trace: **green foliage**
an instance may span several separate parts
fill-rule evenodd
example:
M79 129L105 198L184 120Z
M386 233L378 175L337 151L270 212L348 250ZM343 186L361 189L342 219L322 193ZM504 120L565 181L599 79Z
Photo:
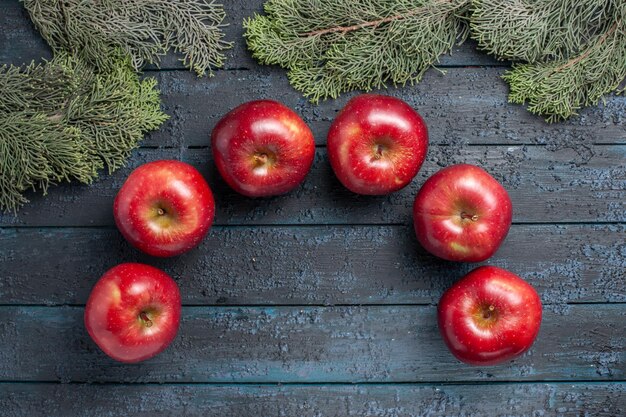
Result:
M626 21L615 23L611 29L588 45L586 49L571 58L530 64L515 64L512 70L506 72L503 77L510 85L509 101L517 103L528 103L528 110L536 114L544 115L549 123L565 119L575 114L582 106L595 105L606 94L619 89L620 85L626 78Z
M28 201L24 195L28 189L46 191L50 184L73 180L88 184L97 176L98 170L106 167L110 172L121 166L146 132L157 128L168 118L159 108L160 103L155 79L139 80L128 57L121 52L109 51L107 72L98 71L92 65L61 51L50 61L39 65L32 64L26 67L0 66L0 209L16 211L18 207Z
M363 0L357 1L335 0L269 0L264 7L266 15L258 15L244 22L248 46L254 57L264 64L276 64L288 69L288 74L291 84L314 102L352 90L369 90L382 87L389 83L400 85L419 81L426 70L438 62L439 56L449 51L457 41L462 42L467 36L467 26L461 17L470 0Z
M74 0L22 0L32 19L42 35L55 51L63 50L73 52L101 69L106 69L110 64L109 51L114 48L120 48L132 56L132 66L138 71L145 63L156 63L171 47L183 54L183 63L201 75L223 65L224 59L223 51L231 46L223 40L222 24L225 14L222 6L206 0L102 0L96 1Z
M479 48L501 59L520 60L531 63L548 59L561 59L580 52L593 37L606 32L614 22L614 16L617 0L518 0L513 2L506 0L472 0L471 19L471 37L478 41Z
M471 19L472 36L478 41L480 47L502 59L522 60L528 63L514 64L512 70L506 72L503 77L510 85L509 101L517 103L528 103L528 110L536 114L542 115L550 122L567 119L584 106L595 105L602 96L613 91L619 91L620 85L626 78L626 4L621 0L518 0L513 3L507 0L473 0Z
M112 171L123 165L146 131L157 129L168 117L159 109L160 103L155 79L140 80L135 71L148 62L155 63L171 48L183 54L183 63L201 75L223 65L223 51L231 45L223 40L222 24L224 13L222 6L207 0L22 0L33 21L54 52L54 58L45 64L24 67L0 67L0 209L15 211L28 200L23 196L28 189L47 191L50 184L74 180L84 183L91 182L102 167Z
M550 122L566 119L584 106L595 104L605 94L620 90L620 85L626 78L626 3L622 0L358 0L270 0L265 3L265 15L257 16L244 22L248 47L261 63L279 65L287 69L291 84L314 102L353 90L368 90L389 84L402 85L419 81L426 70L438 62L439 56L449 51L456 41L463 41L467 35L466 21L470 22L471 34L481 48L500 59L520 61L502 77L510 84L510 102L528 103L528 110L544 116Z

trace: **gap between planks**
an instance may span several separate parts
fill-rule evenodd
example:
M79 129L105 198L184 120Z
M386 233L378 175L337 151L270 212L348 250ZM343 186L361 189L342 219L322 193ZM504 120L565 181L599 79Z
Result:
M211 230L245 228L262 228L266 229L277 228L378 228L401 227L412 227L412 223L322 223L314 224L304 223L300 224L296 223L242 223L240 224L222 224L212 226ZM525 222L513 221L511 226L546 226L550 225L561 226L600 226L604 225L609 226L617 226L626 225L626 222L614 221L583 221L577 222L573 221L553 222L555 221L539 222ZM74 225L70 226L58 225L7 225L0 225L0 230L39 229L63 229L67 230L76 229L85 229L114 230L118 228L114 225Z
M234 382L227 383L219 382L199 382L195 381L187 382L113 382L109 381L95 382L39 380L0 380L0 385L63 385L86 386L180 386L215 386L219 387L240 386L265 386L274 387L289 386L293 387L304 386L344 386L348 387L359 386L383 386L406 385L419 387L438 386L489 386L518 384L523 385L541 385L545 384L562 385L618 385L625 384L626 380L620 379L603 381L582 379L562 380L513 380L485 381L427 381L421 382L417 381L379 382L369 382L365 381L352 383L340 382Z
M141 145L135 149L146 150L210 150L212 145L191 145L187 146L153 145ZM467 147L518 147L522 146L529 147L545 147L550 146L547 144L521 142L519 143L465 143L460 146ZM603 143L590 143L589 146L600 147L605 147L622 146L626 145L626 134L623 142ZM458 144L448 143L431 143L429 147L448 147L459 146ZM316 144L316 149L321 150L327 148L326 144Z
M465 69L488 68L511 68L512 66L511 62L501 62L503 63L475 64L438 64L431 67L431 69ZM169 72L190 72L189 68L185 67L157 67L150 65L145 67L141 70L143 73L150 72L148 73ZM254 71L259 68L239 67L225 67L215 68L211 67L211 72L226 72L249 71ZM264 67L270 65L264 65L258 64ZM282 69L287 73L288 69ZM402 88L400 86L393 88Z
M324 308L367 307L435 307L438 303L396 303L387 304L383 303L347 303L325 304L320 303L304 304L291 304L287 303L283 304L228 304L206 303L202 304L196 303L183 303L181 307L198 308L227 309L238 308L283 308L287 309L292 308L300 308L304 309L315 308ZM32 304L24 303L0 303L0 308L84 308L86 304L76 303L36 303ZM618 305L622 305L626 306L626 301L566 301L568 302L542 303L543 307L570 305L568 306L605 305L613 306Z

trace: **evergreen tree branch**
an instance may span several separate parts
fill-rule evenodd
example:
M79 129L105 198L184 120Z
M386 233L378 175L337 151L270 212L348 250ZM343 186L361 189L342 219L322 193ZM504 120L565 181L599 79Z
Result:
M302 34L301 37L320 36L332 33L339 32L343 34L357 30L371 27L376 28L383 24L412 17L417 15L426 13L430 11L430 7L436 6L438 2L440 5L449 4L451 0L440 0L428 6L424 7L419 7L404 13L375 20L352 25L350 26L340 26L322 29Z
M471 37L477 40L480 48L500 59L520 60L531 63L554 59L562 59L578 53L585 48L589 41L608 30L614 22L617 9L622 0L473 0L470 17Z
M130 59L121 51L109 51L109 70L103 72L96 70L91 64L61 51L49 62L24 67L6 66L0 67L0 209L15 211L28 200L23 194L29 190L40 190L45 194L50 185L64 181L77 181L89 184L98 174L98 170L106 167L110 173L121 166L147 131L158 128L168 117L159 108L160 102L154 78L141 81L131 65Z
M567 0L472 0L471 25L472 37L478 41L480 47L499 58L527 62L516 64L502 76L510 85L509 101L517 103L528 103L528 111L544 116L548 122L563 120L573 115L584 106L596 104L602 96L613 91L619 92L619 86L626 78L626 3L622 0L581 0L574 2Z
M258 15L244 22L248 46L254 57L264 64L276 64L288 69L288 76L291 84L314 102L353 90L367 90L383 87L388 83L402 85L419 81L426 70L435 64L441 55L449 51L455 43L463 41L467 35L467 28L462 17L470 0L361 0L353 2L342 0L269 0L265 5L265 15Z
M517 103L528 102L528 111L545 116L548 123L563 120L575 114L582 107L596 104L604 95L614 91L620 92L620 86L626 79L626 4L622 9L622 18L614 23L604 34L597 36L578 54L570 58L530 64L518 64L513 66L512 70L506 72L503 77L510 85L509 101Z
M109 65L108 50L119 48L127 52L132 58L133 67L138 70L148 63L158 64L160 57L172 48L183 55L181 61L200 75L207 73L212 76L212 68L222 67L225 59L223 52L232 45L224 40L223 21L225 14L222 6L207 0L103 0L95 1L73 0L22 0L32 19L42 35L55 51L71 51L101 69L107 69Z
M596 48L602 47L605 42L616 30L619 25L621 25L621 22L615 22L606 33L601 36L590 46L577 56L567 61L553 70L553 73L557 73L567 69L579 63L593 53Z

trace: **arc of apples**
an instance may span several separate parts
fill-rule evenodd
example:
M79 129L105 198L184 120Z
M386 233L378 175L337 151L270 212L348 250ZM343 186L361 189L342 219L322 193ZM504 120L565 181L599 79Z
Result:
M420 115L405 102L389 96L365 94L351 99L334 120L328 133L327 150L331 166L340 182L354 193L369 195L389 194L408 185L418 172L426 156L428 144L427 127ZM443 339L452 354L462 361L474 365L491 365L510 360L529 349L538 334L542 312L541 300L533 287L513 273L493 266L482 266L467 274L444 293L438 305L438 324ZM302 182L312 166L315 150L313 134L304 121L289 108L275 101L261 100L242 104L225 115L217 124L211 135L212 150L218 171L229 186L247 197L264 197L288 193ZM413 208L414 227L419 243L433 255L451 261L481 262L493 256L508 233L512 219L512 204L506 190L482 168L467 163L446 167L428 178L417 194ZM137 249L156 257L176 256L196 246L210 230L215 212L215 202L207 182L194 167L179 161L157 161L144 164L131 173L117 194L113 207L116 224L123 236ZM181 317L181 298L177 283L163 271L145 264L125 263L108 270L94 286L85 307L85 325L94 342L114 360L130 363L146 360L162 352L175 338Z

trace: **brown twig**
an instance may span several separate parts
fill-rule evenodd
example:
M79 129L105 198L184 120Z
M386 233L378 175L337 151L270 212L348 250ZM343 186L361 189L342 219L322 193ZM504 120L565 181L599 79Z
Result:
M420 14L433 7L442 4L449 3L453 0L441 0L443 1L438 1L423 7L418 8L403 14L395 15L373 21L365 22L349 26L341 26L308 32L300 35L300 37L319 36L338 32L345 33L369 27L374 27L374 28L386 23L411 17Z
M591 53L593 48L600 45L605 42L608 37L613 33L621 22L617 21L606 33L599 38L593 46L589 46L582 54L562 65L556 68L552 72L553 74L561 71L568 68L573 65L574 65L587 57Z

